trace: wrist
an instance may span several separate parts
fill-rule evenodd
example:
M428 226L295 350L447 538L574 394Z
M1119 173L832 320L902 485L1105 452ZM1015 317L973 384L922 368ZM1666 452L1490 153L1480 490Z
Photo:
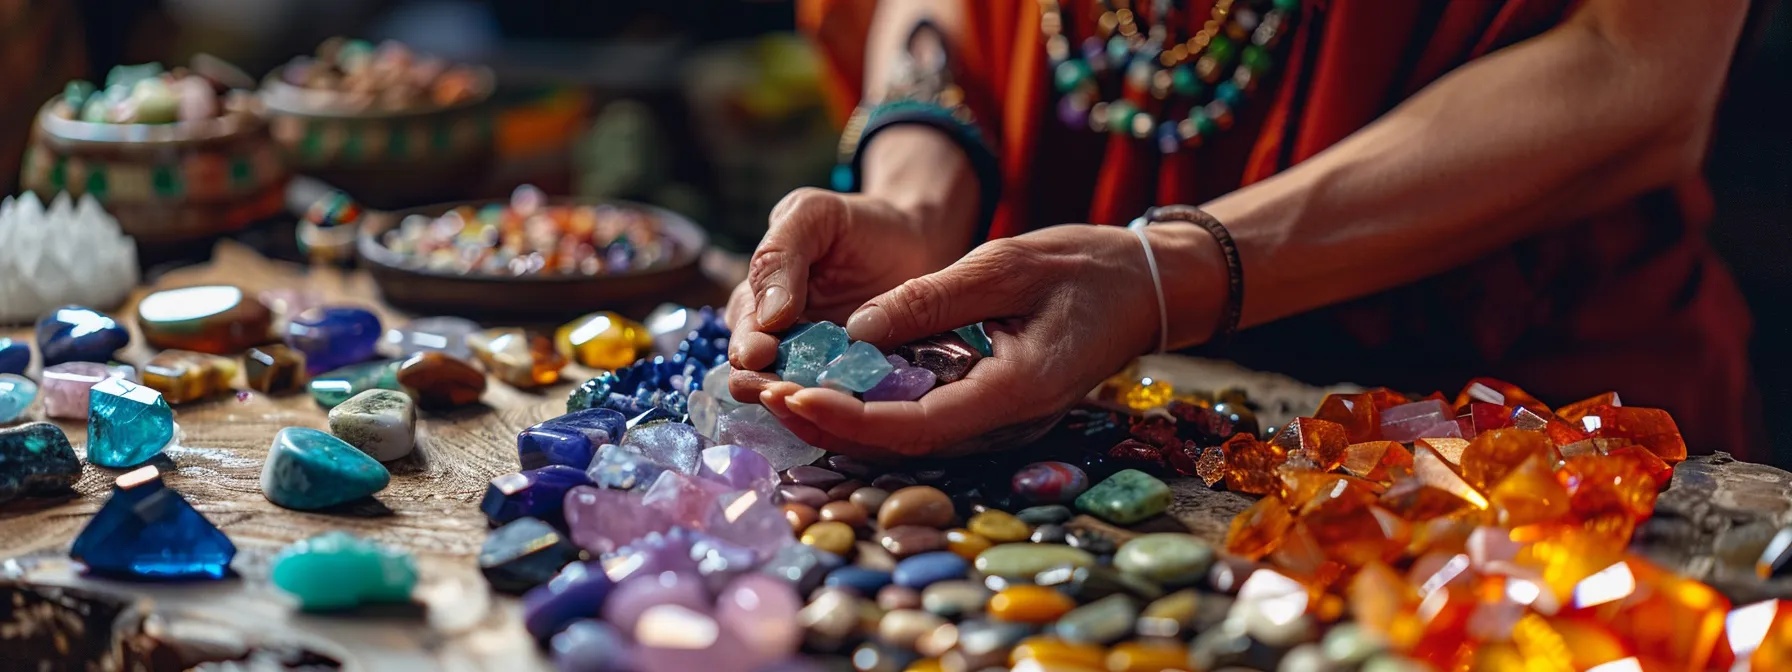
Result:
M862 148L863 186L861 193L885 202L902 214L934 269L942 268L959 258L980 241L972 240L978 214L979 198L976 176L964 152L944 133L928 126L913 124L887 128Z
M1163 285L1168 316L1168 341L1164 349L1173 350L1195 346L1210 341L1217 331L1229 297L1226 257L1214 237L1199 226L1188 222L1163 222L1146 227L1145 231L1151 243Z

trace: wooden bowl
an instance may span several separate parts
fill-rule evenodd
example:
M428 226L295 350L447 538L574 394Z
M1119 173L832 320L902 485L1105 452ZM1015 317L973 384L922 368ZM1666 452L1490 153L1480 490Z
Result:
M368 207L386 209L406 208L463 197L486 177L494 159L492 95L496 81L490 69L474 67L476 98L448 106L431 105L394 109L345 107L339 93L292 85L283 79L284 65L264 79L260 93L275 137L294 172L315 177L344 191Z
M411 263L381 243L382 235L411 215L438 216L461 205L507 204L507 199L447 203L394 212L369 212L357 239L357 253L379 287L386 303L416 313L527 321L565 319L598 310L620 310L663 300L686 289L703 276L697 261L708 244L707 234L689 219L665 209L636 203L563 197L547 199L553 205L608 205L651 213L674 248L669 262L657 267L599 276L501 276L434 271Z

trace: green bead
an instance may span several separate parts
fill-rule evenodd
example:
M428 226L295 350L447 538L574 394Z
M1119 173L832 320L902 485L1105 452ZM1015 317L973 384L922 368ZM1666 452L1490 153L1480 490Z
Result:
M1274 64L1274 59L1268 50L1259 45L1252 44L1245 47L1241 56L1241 64L1256 74L1260 75L1270 70Z
M1301 0L1274 0L1273 5L1276 10L1287 12L1293 12L1299 9L1301 4Z
M1108 111L1108 125L1110 132L1117 134L1127 134L1131 132L1132 122L1138 111L1131 102L1124 100L1117 100L1109 104Z
M1078 88L1091 79L1093 74L1089 65L1081 59L1068 59L1058 65L1055 71L1055 83L1057 90L1061 93L1068 93Z
M1193 123L1198 134L1205 137L1211 136L1219 132L1219 126L1217 122L1208 115L1203 108L1196 108L1190 112L1189 119Z
M152 188L157 195L164 198L180 198L182 191L182 184L176 168L172 166L158 165L152 169L151 178Z
M409 554L389 549L342 531L335 531L295 543L285 549L274 559L271 579L276 586L297 598L301 609L308 611L327 611L348 609L370 603L408 602L417 581L417 570Z
M1171 70L1171 88L1174 93L1180 96L1192 98L1199 98L1205 94L1205 84L1201 82L1194 72L1193 68L1185 64Z
M1206 55L1210 56L1222 64L1227 63L1235 54L1236 46L1229 38L1222 34L1216 34L1210 42L1205 52Z
M1113 523L1123 525L1135 523L1159 514L1166 510L1172 498L1169 487L1160 480L1138 470L1126 469L1118 472L1095 486L1077 498L1075 502L1078 509Z
M249 186L253 177L251 165L248 159L244 157L236 157L229 162L229 181L232 186L238 188Z
M104 201L108 196L109 184L106 172L103 166L96 165L91 167L86 182L86 191L97 199Z

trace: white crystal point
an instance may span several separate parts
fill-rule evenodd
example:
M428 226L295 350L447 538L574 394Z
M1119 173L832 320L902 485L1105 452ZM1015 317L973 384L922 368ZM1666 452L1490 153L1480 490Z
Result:
M35 193L28 192L0 203L0 323L29 322L59 305L78 304L104 309L119 305L140 279L134 240L124 234L117 221L90 195L84 195L76 202L65 192L56 197L47 211Z

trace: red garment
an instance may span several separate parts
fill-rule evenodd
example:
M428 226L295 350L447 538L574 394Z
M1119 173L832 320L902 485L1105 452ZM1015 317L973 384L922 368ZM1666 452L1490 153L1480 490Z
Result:
M1747 358L1750 317L1738 289L1703 236L1713 208L1703 180L1689 180L1570 225L1561 226L1437 277L1245 331L1224 354L1250 367L1279 371L1316 383L1348 381L1418 392L1456 389L1473 376L1488 375L1511 381L1549 403L1562 404L1615 389L1626 403L1670 410L1695 452L1722 450L1757 458L1759 418ZM1564 19L1570 0L1308 0L1303 19L1279 54L1275 76L1252 97L1234 127L1197 150L1161 156L1152 143L1065 127L1055 117L1037 10L1032 0L965 0L971 37L959 52L968 101L999 145L1006 191L992 231L998 237L1064 222L1123 224L1153 204L1199 204L1274 174L1340 141L1454 67L1540 33ZM801 22L825 48L837 104L848 110L862 89L863 41L874 4L867 0L807 0L801 4ZM1078 39L1091 32L1089 0L1066 0ZM1206 19L1213 0L1189 0L1190 32Z

